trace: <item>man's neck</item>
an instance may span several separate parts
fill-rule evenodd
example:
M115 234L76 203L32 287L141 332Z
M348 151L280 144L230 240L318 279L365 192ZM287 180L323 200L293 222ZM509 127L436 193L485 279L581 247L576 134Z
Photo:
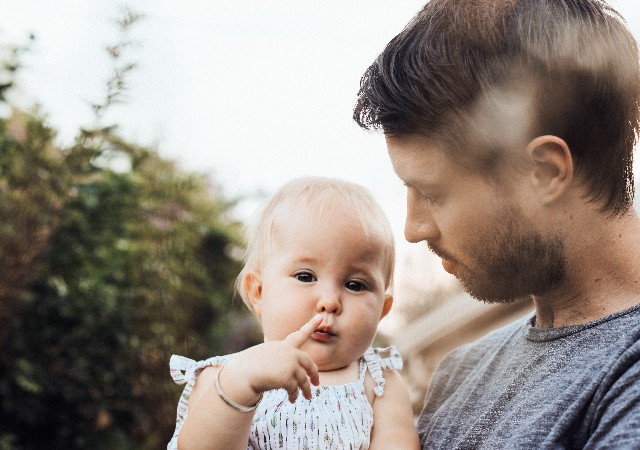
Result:
M640 221L634 211L621 218L606 218L577 234L574 243L569 242L567 253L567 276L562 285L550 292L533 298L536 311L536 328L552 328L586 323L628 308L640 303Z

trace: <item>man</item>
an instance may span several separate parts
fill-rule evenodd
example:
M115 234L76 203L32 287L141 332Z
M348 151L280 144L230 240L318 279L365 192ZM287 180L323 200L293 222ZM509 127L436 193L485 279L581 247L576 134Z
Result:
M418 423L422 448L477 449L640 448L640 221L633 207L632 153L639 128L640 74L637 45L621 17L604 2L594 0L431 0L387 47L363 76L353 117L363 128L383 129L394 170L407 186L406 238L412 242L424 241L471 295L485 302L501 303L531 295L536 314L452 352L435 373Z

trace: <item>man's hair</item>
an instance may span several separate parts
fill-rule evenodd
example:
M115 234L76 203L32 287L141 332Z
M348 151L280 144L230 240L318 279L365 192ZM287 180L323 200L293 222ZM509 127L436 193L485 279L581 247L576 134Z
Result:
M386 288L389 292L392 288L395 256L395 247L393 233L386 214L367 189L360 185L344 180L325 177L301 177L292 180L281 187L258 212L257 218L248 224L245 235L247 242L243 268L236 280L236 290L246 305L252 310L252 306L244 285L244 278L250 271L261 270L269 256L273 235L279 224L285 223L293 212L298 215L312 215L312 217L330 217L334 214L352 214L359 223L371 246L378 245L382 249ZM332 246L333 242L327 242L326 246Z
M381 130L388 135L419 134L427 136L459 158L494 174L516 137L528 139L543 135L556 135L566 142L574 158L576 173L585 183L589 200L602 202L602 210L617 214L627 211L633 200L632 155L639 129L640 73L637 44L620 15L602 0L431 0L388 45L363 75L353 116L359 125L370 130Z

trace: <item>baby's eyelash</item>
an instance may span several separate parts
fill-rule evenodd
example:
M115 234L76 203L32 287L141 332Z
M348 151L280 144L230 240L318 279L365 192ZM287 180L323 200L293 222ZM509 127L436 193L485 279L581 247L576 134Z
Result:
M306 271L302 271L294 274L293 277L297 279L299 281L304 283L308 283L312 282L317 281L317 278L310 272Z
M345 288L346 288L352 291L359 292L368 289L368 286L363 281L357 280L349 280L344 284Z

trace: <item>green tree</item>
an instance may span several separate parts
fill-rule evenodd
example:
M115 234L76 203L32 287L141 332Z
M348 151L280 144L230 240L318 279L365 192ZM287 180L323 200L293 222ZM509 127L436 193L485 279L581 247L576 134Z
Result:
M172 434L180 387L173 385L168 372L168 359L173 352L200 358L234 350L257 341L256 334L243 341L229 338L229 331L247 321L241 302L233 300L232 281L239 270L239 262L230 255L239 244L239 225L229 214L234 205L208 177L180 169L174 162L160 157L156 150L123 140L114 126L80 129L75 143L66 149L55 144L55 134L39 111L21 112L12 107L11 117L0 120L0 263L4 269L0 276L0 448L143 448L163 448ZM9 61L4 68L5 83L0 86L0 102L6 103L18 63ZM112 91L103 106L118 97ZM105 109L93 107L97 114Z

